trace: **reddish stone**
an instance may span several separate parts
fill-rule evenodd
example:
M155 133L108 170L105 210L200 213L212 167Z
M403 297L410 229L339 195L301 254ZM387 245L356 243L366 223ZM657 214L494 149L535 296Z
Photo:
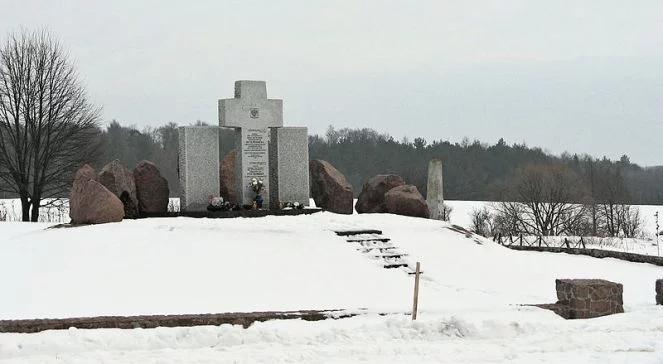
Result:
M385 202L385 194L392 188L405 185L404 179L397 175L376 175L365 182L359 195L355 208L358 213L387 213L388 211Z
M169 189L167 180L161 175L159 170L156 165L149 161L143 160L137 164L133 171L133 175L136 186L136 193L138 201L138 209L140 214L159 214L166 213L168 209L169 197Z
M417 217L429 218L430 214L428 206L425 200L414 185L405 185L392 188L385 195L385 204L388 212L394 214Z
M311 195L315 202L316 206L324 209L328 211L343 214L353 214L353 194L352 187L343 174L335 168L329 162L322 160L311 160L309 163L310 181Z
M236 162L238 154L238 149L233 149L224 157L220 163L220 196L224 198L224 200L233 203L239 203L237 191L236 172Z
M98 177L98 181L122 201L125 213L124 218L137 218L139 214L138 211L138 201L136 193L136 187L133 174L117 160L114 160L103 167L103 168Z
M86 164L77 171L74 180L69 201L70 205L70 214L71 222L75 224L95 224L121 221L124 215L124 206L117 196L116 196L100 183L95 180L96 175L94 169L90 166Z

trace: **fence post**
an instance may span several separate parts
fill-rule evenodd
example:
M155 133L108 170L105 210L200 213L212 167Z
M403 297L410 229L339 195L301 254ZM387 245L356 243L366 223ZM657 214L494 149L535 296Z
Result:
M539 248L541 247L542 243L542 236L539 236L538 239L538 244Z
M565 236L564 240L565 246L566 244L567 249L570 249L569 243L567 238Z
M520 240L520 245L522 248L523 244L523 236L521 233L519 238Z
M420 272L420 262L416 262L415 278L414 295L412 314L412 320L416 320L417 316L418 300L419 282Z
M580 242L582 245L583 249L586 249L585 243L583 239L583 237L580 238Z

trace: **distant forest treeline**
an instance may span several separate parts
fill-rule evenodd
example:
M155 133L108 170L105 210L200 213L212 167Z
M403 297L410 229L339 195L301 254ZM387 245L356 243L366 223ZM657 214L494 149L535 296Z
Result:
M601 184L600 171L608 171L621 177L627 193L627 202L633 204L663 204L663 167L644 168L632 163L626 155L615 161L604 158L597 159L586 155L564 154L560 156L554 156L537 147L530 147L524 144L507 144L502 138L494 145L466 140L460 143L451 143L447 141L427 141L421 138L397 140L391 136L371 129L336 129L329 127L325 135L309 135L309 150L311 159L323 159L329 161L347 177L358 194L364 181L377 174L391 173L398 174L425 194L428 160L435 158L443 159L444 165L444 198L455 200L483 200L498 201L505 197L504 192L512 179L523 167L533 164L562 164L576 173L580 178L592 175L592 181ZM177 158L178 150L177 123L170 123L158 128L139 129L113 121L101 134L100 152L93 163L98 169L110 160L118 159L131 170L138 161L145 159L155 162L169 182L172 196L178 196Z

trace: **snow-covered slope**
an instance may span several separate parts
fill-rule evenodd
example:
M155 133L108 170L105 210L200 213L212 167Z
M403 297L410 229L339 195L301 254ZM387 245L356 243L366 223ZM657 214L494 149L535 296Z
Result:
M603 360L643 362L663 360L663 308L654 306L654 279L663 278L663 268L650 265L562 254L511 251L487 240L454 232L443 222L384 214L340 215L325 212L307 216L224 219L169 218L136 220L96 226L48 229L48 224L0 223L0 284L5 294L0 301L0 318L21 318L306 309L365 309L371 313L392 312L386 317L370 315L339 321L262 323L243 331L234 327L46 332L32 335L0 334L0 359L30 362L86 362L102 360L124 362L307 361L431 361L572 361ZM626 314L585 321L565 321L550 312L520 304L555 302L554 278L603 278L623 283ZM338 229L378 228L414 262L420 260L424 273L420 291L420 320L415 324L402 314L411 310L413 279L403 271L385 269L331 231Z
M411 304L411 278L402 271L385 269L331 231L337 229L360 228L378 228L408 255L407 260L421 262L425 280L421 292L421 310L433 311L483 308L492 309L499 305L548 302L554 301L554 279L584 277L606 278L624 283L627 307L650 302L653 282L663 271L660 267L587 257L510 251L487 240L468 238L452 230L443 222L384 214L346 216L320 212L311 216L271 217L248 219L208 219L172 218L128 220L121 223L71 228L46 229L44 224L6 223L1 228L9 235L0 246L4 263L0 268L0 284L13 294L11 300L0 300L0 318L32 318L76 316L312 309L346 309L367 308L374 311L407 311Z

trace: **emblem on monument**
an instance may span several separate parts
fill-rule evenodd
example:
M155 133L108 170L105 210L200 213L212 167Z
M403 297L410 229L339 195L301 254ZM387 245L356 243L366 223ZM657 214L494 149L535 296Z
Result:
M256 119L259 118L259 109L257 108L251 108L250 111L250 116L252 119Z

